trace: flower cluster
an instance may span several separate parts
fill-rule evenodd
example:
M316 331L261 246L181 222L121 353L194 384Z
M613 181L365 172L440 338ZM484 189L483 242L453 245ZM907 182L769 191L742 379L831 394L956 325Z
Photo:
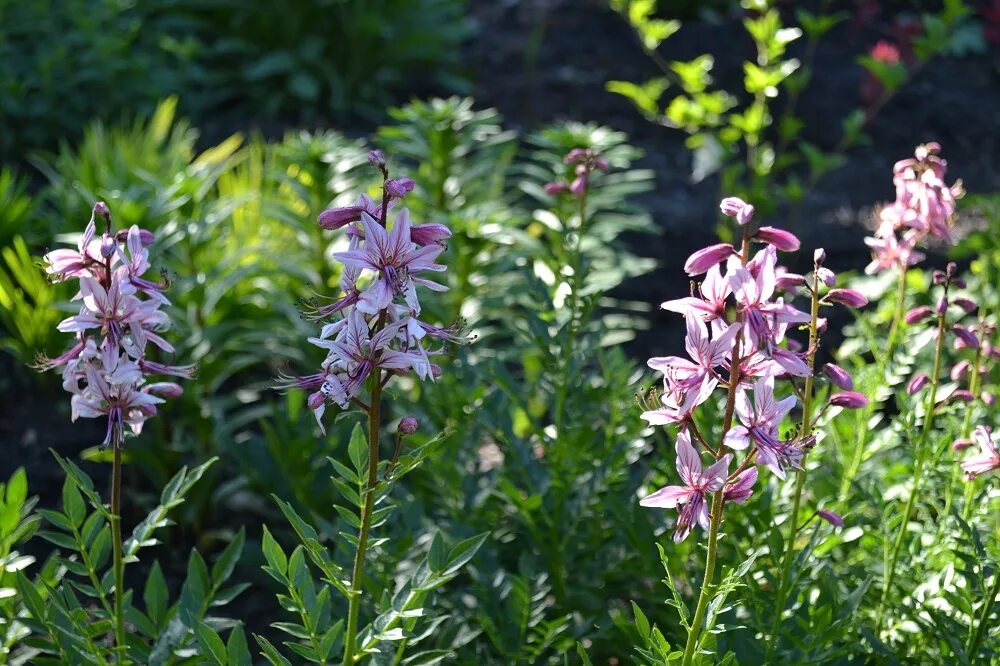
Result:
M804 288L814 300L814 313L821 304L839 303L858 308L868 301L855 290L834 288L836 274L823 266L825 255L821 249L815 253L812 279L792 273L778 265L777 251L798 251L800 241L788 231L764 226L752 232L753 206L736 198L726 198L719 208L744 228L742 250L724 243L698 250L686 261L685 270L691 275L705 275L695 294L663 303L662 308L685 316L687 358L675 356L651 358L647 365L663 374L663 390L641 416L652 425L677 425L677 469L684 485L666 487L641 499L642 506L668 508L681 507L674 534L675 542L685 539L695 523L708 525L707 495L722 491L726 502L742 503L750 497L758 475L755 465L760 463L784 480L787 468L799 469L805 452L815 440L808 430L787 438L780 436L779 425L798 402L794 394L780 399L775 396L776 382L811 377L817 334L825 328L825 321L800 310L785 300ZM718 447L711 446L698 430L693 414L720 387L728 393L727 412L738 420L732 428L726 423ZM827 378L845 390L832 396L827 405L854 408L868 404L864 396L855 392L849 374L837 365L824 368ZM809 325L811 345L806 349L785 337L789 326ZM693 440L716 461L706 470ZM734 452L746 453L734 473L729 472ZM750 242L762 243L764 248L750 258Z
M564 157L563 162L567 165L573 166L575 176L571 182L554 181L546 184L544 188L547 193L553 196L568 193L576 197L582 197L589 187L591 175L596 171L607 172L609 168L608 162L594 149L575 148Z
M159 334L170 326L169 316L159 308L170 303L163 294L166 284L142 278L150 267L147 246L154 242L153 234L134 225L129 229L113 234L110 211L105 203L98 201L76 249L57 249L44 256L46 271L53 282L62 282L72 279L79 280L79 291L73 300L82 302L79 313L60 322L57 329L74 335L76 343L56 359L40 358L37 366L44 370L61 368L64 388L71 393L72 419L107 417L107 432L103 445L121 444L125 423L138 435L145 420L155 415L164 398L180 396L182 389L175 381L146 382L150 376L159 375L187 378L193 377L194 365L168 365L155 360L155 347L164 353L174 353L174 347ZM106 231L97 238L97 217L106 221Z
M879 225L874 236L866 239L866 244L872 249L873 259L865 270L870 275L887 269L904 268L922 261L923 255L915 249L930 235L951 244L955 242L951 232L955 211L955 200L965 194L960 180L949 187L944 181L948 163L939 156L940 145L933 142L916 147L914 158L899 161L894 166L895 202L881 211Z
M314 309L313 316L323 322L319 337L310 338L311 343L328 351L318 374L288 378L283 386L311 390L308 403L322 429L321 419L329 400L344 408L355 402L369 379L382 383L394 374L413 373L421 379L434 379L442 370L431 359L443 350L427 348L428 340L459 342L458 331L434 326L421 320L417 286L443 292L447 287L426 277L427 273L444 271L446 266L435 263L452 232L445 226L437 223L412 225L408 210L396 206L415 187L412 179L389 179L384 155L378 150L370 152L369 160L383 175L381 203L362 195L354 206L326 210L319 215L318 222L325 229L347 228L348 250L333 254L343 267L340 285L342 296Z

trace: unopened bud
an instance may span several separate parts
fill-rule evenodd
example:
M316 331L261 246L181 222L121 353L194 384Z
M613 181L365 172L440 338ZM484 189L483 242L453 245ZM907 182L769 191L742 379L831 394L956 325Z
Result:
M924 373L919 373L910 380L907 385L907 393L910 395L914 395L926 386L929 382L929 377Z
M322 406L325 402L326 397L323 392L317 391L308 395L307 404L310 410L315 410Z
M952 303L960 308L964 311L969 314L976 312L978 309L978 304L970 298L964 297L960 297L953 299Z
M323 228L329 230L334 230L356 221L360 221L363 209L356 206L327 209L320 213L317 220L319 225Z
M390 179L385 181L384 185L386 193L393 198L401 198L413 190L415 186L414 180L407 178L401 178L399 179Z
M108 259L116 253L117 245L115 238L107 234L103 234L100 251L102 256L106 259Z
M954 440L952 444L952 449L957 452L962 451L972 446L974 442L970 439L964 438L960 438Z
M758 241L772 245L778 250L785 252L795 252L800 248L801 244L799 240L795 235L788 231L768 226L764 226L759 228L755 236Z
M824 248L817 248L814 252L814 265L817 269L824 264L826 257L826 253Z
M372 149L368 155L368 162L372 165L381 170L385 169L386 162L384 152L378 149Z
M844 522L843 517L839 514L835 512L823 509L819 509L816 513L822 519L837 527L844 527Z
M841 367L832 363L826 363L822 368L823 373L829 378L831 382L840 388L846 390L853 390L853 381L849 373Z
M824 298L825 301L839 303L854 308L860 308L868 305L868 299L858 291L851 289L831 289Z
M549 182L543 188L545 192L551 196L557 196L569 192L569 187L565 183L559 182Z
M932 309L928 306L919 306L908 311L904 317L904 322L909 325L917 323L926 319L932 315Z
M726 216L735 218L740 225L745 225L752 219L754 212L754 207L750 204L737 197L727 197L722 200L720 204L720 210Z
M93 208L93 215L101 217L110 223L110 212L109 208L106 203L102 201L98 201Z
M398 432L404 435L410 435L417 431L419 424L416 418L411 416L409 416L402 419L399 423L398 428Z
M868 398L862 394L854 391L845 391L832 395L829 401L831 405L851 409L856 409L864 407L869 404Z

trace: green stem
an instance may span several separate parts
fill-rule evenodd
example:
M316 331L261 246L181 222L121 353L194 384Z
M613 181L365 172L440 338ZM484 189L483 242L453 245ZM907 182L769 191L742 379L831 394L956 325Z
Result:
M353 563L352 577L349 592L349 602L343 665L352 666L356 663L355 655L361 598L362 594L361 589L365 556L375 500L375 487L377 483L377 474L379 450L380 415L382 386L380 370L374 378L369 414L369 429L368 476L364 496L358 544Z
M121 496L122 474L121 449L121 433L118 427L112 425L113 467L112 481L111 516L113 555L113 564L115 585L114 592L114 627L116 662L121 665L126 663L126 655L125 628L123 608L124 586L124 571L123 550L121 526Z
M858 417L858 435L851 461L842 480L838 495L838 504L846 502L851 487L860 469L867 443L872 417L878 404L877 395L879 388L872 393L872 398L867 406L861 412ZM905 266L900 269L895 306L888 339L886 353L880 356L872 350L876 360L875 377L885 377L894 352L897 345L904 314L907 277L907 269Z
M702 586L693 619L689 630L683 658L682 666L691 666L699 641L709 601L715 589L714 578L718 546L718 533L722 518L724 494L721 490L714 494L712 502L707 556Z
M916 445L916 462L911 483L911 490L903 512L902 521L890 554L890 562L876 615L876 636L880 633L884 618L884 612L889 590L891 589L903 543L919 491L924 469L927 462L927 442L934 420L936 400L943 357L945 325L945 311L938 314L937 337L930 390L925 407L924 423ZM947 299L947 285L944 298Z
M964 419L961 437L965 439L969 438L972 428L972 418L975 402L979 395L980 365L982 358L982 350L985 340L981 340L980 345L977 349L971 372L969 390L975 399L967 405ZM975 482L971 480L965 484L964 493L963 520L969 522L972 516L973 501L975 494ZM956 473L961 475L961 468L956 466ZM984 331L985 327L981 325L980 330ZM985 336L985 331L980 334Z
M798 519L806 476L806 471L804 467L797 473L789 524L778 587L774 616L765 662L770 663L778 643L778 635L788 593L788 583L795 552L795 542L798 529ZM803 411L800 435L805 437L812 429L811 417L812 398L814 379L814 366L817 341L817 330L819 306L819 286L818 271L814 271L812 288L811 317L809 329L808 364L811 372L806 380L802 398Z
M984 601L978 621L974 632L970 637L967 651L966 652L969 659L974 660L986 631L988 620L996 599L998 593L1000 593L1000 572L994 573L994 580L993 585Z

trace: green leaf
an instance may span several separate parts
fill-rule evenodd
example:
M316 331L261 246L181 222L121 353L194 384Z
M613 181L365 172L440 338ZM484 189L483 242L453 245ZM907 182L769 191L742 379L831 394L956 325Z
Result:
M285 577L287 572L288 562L287 557L281 547L271 534L266 525L263 526L262 548L264 556L267 562L272 569L283 577Z
M202 656L210 656L218 666L227 666L228 655L226 646L216 632L204 622L198 622L195 628L195 633L197 641L202 648L200 652Z
M251 666L253 661L249 649L242 623L232 628L228 639L226 648L228 660L228 666Z
M350 438L348 450L349 456L352 463L358 474L359 479L367 478L367 469L368 447L363 431L360 425L355 425Z
M207 601L210 584L208 568L204 560L196 550L192 550L189 560L186 579L182 588L179 604L178 617L187 627L194 627L201 618L204 612L204 607Z
M460 542L450 551L444 573L447 575L458 571L468 562L469 562L483 544L489 535L489 531L464 540Z
M14 471L7 484L6 495L6 504L14 508L19 511L27 497L28 487L25 469L22 467Z
M255 639L262 650L264 655L273 666L292 666L291 662L284 658L268 640L260 635L254 634Z
M211 579L214 586L218 587L230 577L242 553L245 542L245 529L241 527L233 539L213 565L211 575Z
M638 84L626 81L611 80L606 83L606 91L625 97L630 100L647 119L652 119L658 116L660 110L659 101L663 94L669 86L669 81L664 78L657 78Z
M446 551L443 538L438 530L433 537L427 556L427 563L431 570L436 573L441 571L445 566Z
M168 591L165 579L158 561L155 560L148 576L144 587L143 596L146 612L150 619L159 628L165 618L168 601Z

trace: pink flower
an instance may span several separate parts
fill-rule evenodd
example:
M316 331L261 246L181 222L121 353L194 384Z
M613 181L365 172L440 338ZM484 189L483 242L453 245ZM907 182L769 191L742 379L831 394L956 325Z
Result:
M907 385L907 393L910 395L914 395L926 386L929 382L929 377L924 373L919 373L910 380Z
M744 503L753 495L753 489L758 477L758 472L755 466L750 468L741 473L731 482L725 487L724 494L725 501L740 504Z
M443 224L437 223L427 223L412 226L410 232L412 242L419 246L424 246L434 244L442 245L452 234L449 228Z
M676 449L676 469L684 485L667 486L641 499L639 505L656 508L681 508L673 536L674 542L681 542L687 537L696 521L704 530L709 528L709 512L706 500L706 495L720 490L727 479L729 466L732 456L726 455L705 470L686 430L682 430L677 434Z
M790 232L770 226L763 226L758 229L755 235L756 240L772 245L778 250L785 252L794 252L800 249L801 244L798 238Z
M835 512L823 509L816 510L816 513L820 518L828 522L836 527L844 527L844 522L843 517L839 514Z
M831 396L829 400L830 405L850 409L856 409L864 407L869 404L868 398L859 392L851 391L842 391Z
M727 197L722 200L720 204L720 210L726 216L735 218L740 225L745 225L752 219L754 212L754 207L748 203L737 197Z
M343 207L324 210L319 215L317 220L320 227L329 230L335 230L354 222L360 221L363 210L360 206L353 206L349 207Z
M78 244L77 250L59 249L51 251L44 256L46 271L54 281L61 282L67 279L93 275L92 268L101 265L104 261L100 253L101 242L95 239L96 229L95 216L92 215Z
M737 253L731 244L722 243L703 248L692 254L685 263L684 269L689 275L694 276L707 272L711 268L716 266L729 257Z
M834 384L840 388L846 390L853 390L853 381L849 373L841 367L835 364L827 363L822 368L823 372L830 380Z
M831 289L823 298L824 301L838 303L845 305L852 308L860 308L868 305L868 299L858 291L851 289Z
M795 396L789 396L779 401L775 400L773 389L774 385L774 376L766 376L755 383L753 392L754 396L752 405L743 388L737 389L735 412L741 424L733 427L726 434L724 440L725 445L735 450L742 450L748 447L751 443L773 445L777 437L777 426L797 402Z
M682 424L690 420L693 410L710 396L716 385L714 381L706 377L702 385L692 390L684 391L672 389L668 386L660 397L661 406L657 409L644 411L640 416L651 425L667 425Z
M781 302L771 303L775 288L775 271L776 255L773 247L769 246L762 254L758 263L756 276L747 268L735 268L731 277L732 290L742 311L745 324L745 335L754 344L758 344L760 340L771 336L772 330L771 321L776 324L805 323L811 319L809 315Z
M933 310L928 306L919 306L908 311L904 317L904 322L909 325L915 324L925 320L933 314Z
M698 312L706 322L724 319L728 297L732 292L730 281L722 277L720 267L716 265L708 269L702 282L698 288L703 298L687 297L667 301L661 304L662 309L682 314L694 311Z
M1000 456L994 439L989 430L982 426L975 428L973 436L980 447L980 454L967 459L960 464L966 473L967 479L971 480L978 476L996 469L1000 468Z
M408 211L404 210L398 215L391 231L387 231L372 217L365 213L361 215L365 234L364 248L337 253L334 257L348 266L376 271L376 276L372 283L363 293L357 303L357 309L368 314L374 314L387 308L396 296L406 293L411 283L423 285L437 291L445 291L447 287L413 275L426 270L443 271L445 267L432 261L444 250L442 246L435 244L415 249L410 236L410 223Z
M710 340L707 327L698 314L689 312L685 317L687 326L686 349L692 360L674 356L650 358L648 364L650 368L663 372L670 386L675 389L685 391L698 387L707 382L712 383L709 392L713 390L718 380L713 369L722 365L726 357L731 351L733 340L739 328L739 324L732 324L716 335L714 340Z

